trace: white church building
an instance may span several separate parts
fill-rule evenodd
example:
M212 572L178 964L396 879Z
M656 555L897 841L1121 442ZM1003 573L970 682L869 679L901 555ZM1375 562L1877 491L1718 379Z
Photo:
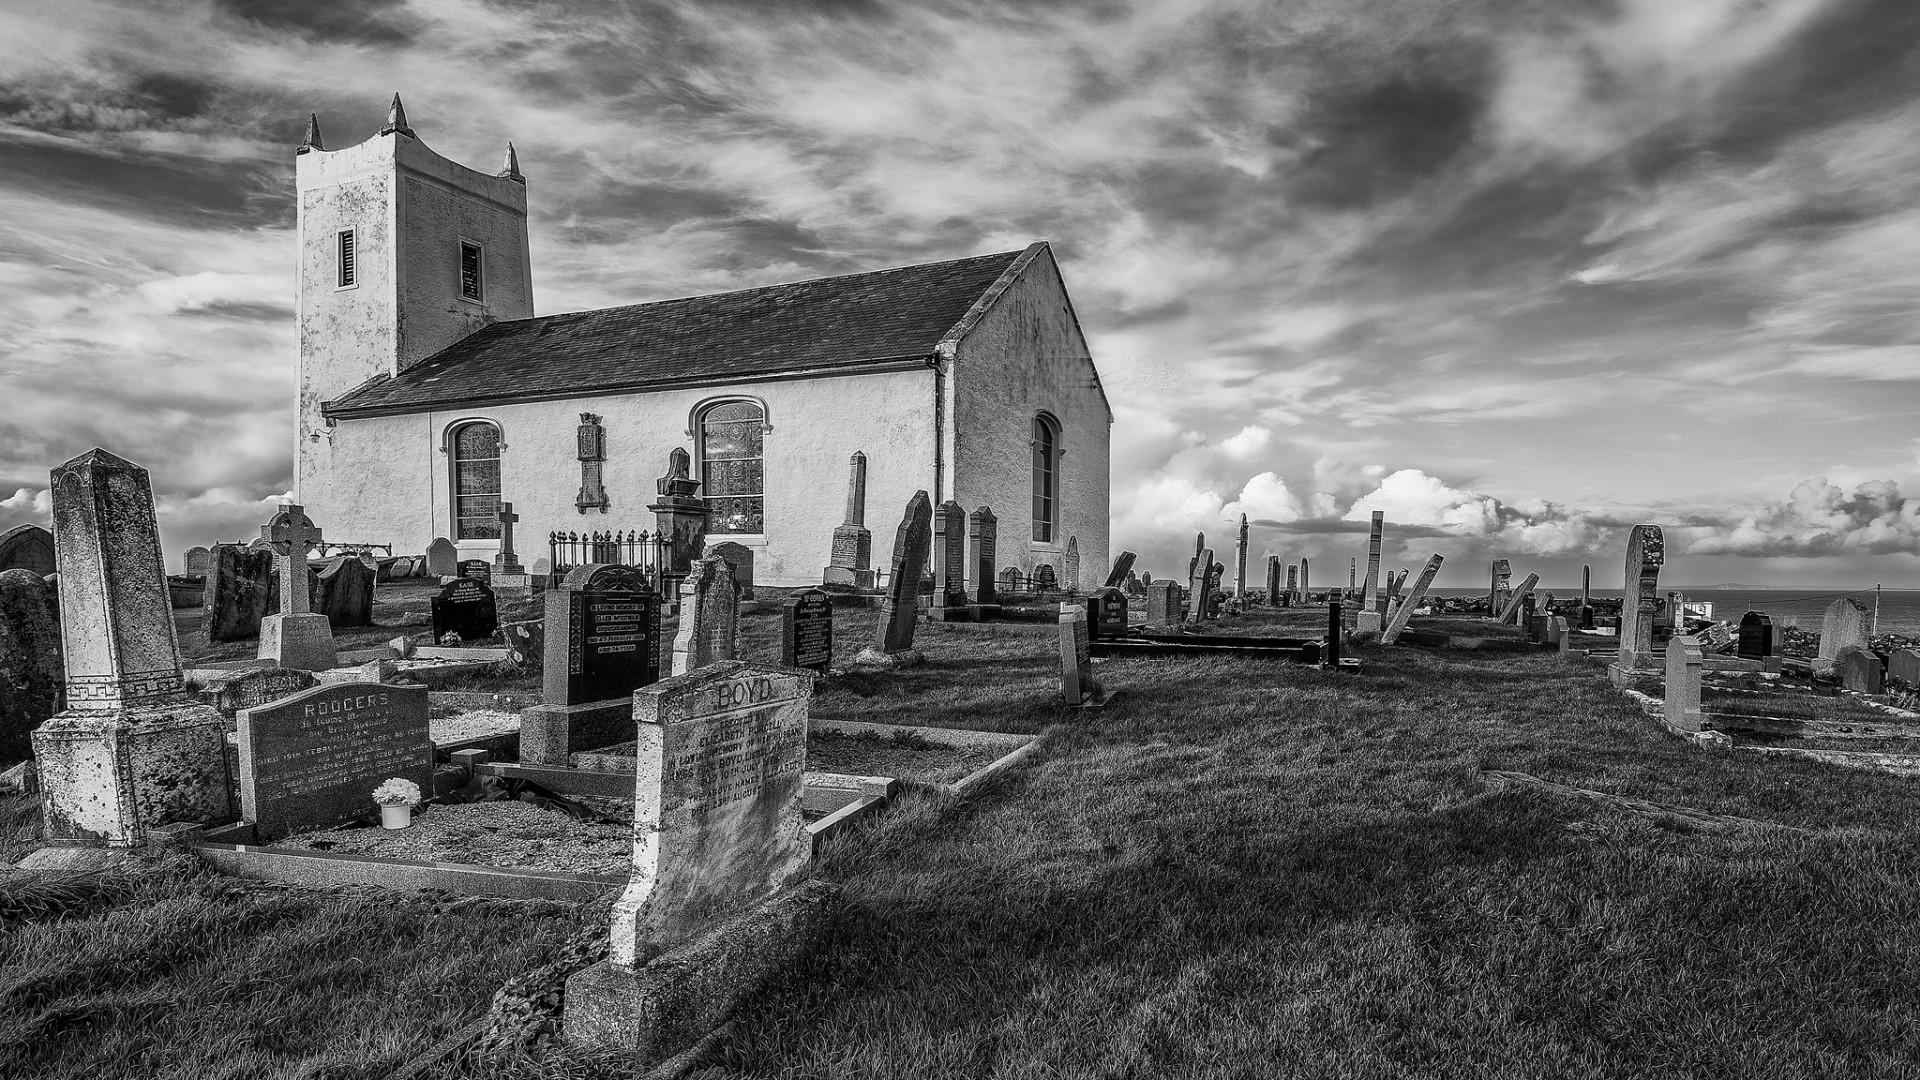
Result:
M370 141L331 152L322 146L316 119L297 155L299 380L296 497L331 535L421 552L437 536L454 540L461 557L491 559L498 550L497 502L514 504L516 549L525 565L545 556L548 531L652 529L656 484L675 448L686 448L710 510L708 542L733 541L754 549L756 582L787 587L820 582L846 508L849 457L861 450L869 458L866 514L878 569L891 559L894 528L916 489L998 517L998 566L1030 573L1047 564L1064 580L1068 542L1077 543L1083 588L1098 585L1108 563L1110 408L1051 250L1043 241L1020 250L739 291L564 314L534 315L525 182L509 145L505 170L488 176L438 156L409 129L397 95L388 124Z

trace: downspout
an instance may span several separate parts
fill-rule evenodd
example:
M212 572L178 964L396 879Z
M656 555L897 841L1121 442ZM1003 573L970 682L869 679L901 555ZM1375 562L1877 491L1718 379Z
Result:
M952 431L952 397L948 383L953 370L956 348L953 342L941 342L927 361L934 375L934 480L932 500L936 507L948 499L946 478L951 444L957 440L957 433Z

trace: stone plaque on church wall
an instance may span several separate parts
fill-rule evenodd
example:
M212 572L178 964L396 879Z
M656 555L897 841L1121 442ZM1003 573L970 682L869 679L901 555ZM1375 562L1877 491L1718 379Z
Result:
M367 683L341 683L322 686L268 705L242 710L238 713L239 785L244 820L255 823L263 841L303 829L329 827L374 811L373 790L386 779L397 777L414 781L426 796L432 792L433 748L427 723L428 695L426 688Z
M723 661L636 691L633 703L637 730L634 874L614 907L610 961L629 967L655 950L686 941L722 919L754 907L806 868L811 847L801 812L811 678L735 661Z

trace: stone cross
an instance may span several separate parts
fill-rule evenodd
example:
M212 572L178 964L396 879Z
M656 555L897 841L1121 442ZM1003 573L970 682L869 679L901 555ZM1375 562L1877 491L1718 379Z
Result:
M890 579L880 627L879 651L889 656L912 653L918 613L921 574L927 563L931 539L932 506L927 491L919 490L911 499L896 533Z
M1247 515L1241 514L1239 521L1237 535L1235 597L1244 605L1246 598L1247 559L1249 539L1249 527Z
M312 671L330 670L337 661L330 623L325 615L311 611L311 582L306 550L321 541L321 530L313 524L299 504L286 504L261 531L261 539L272 549L280 580L279 612L262 619L257 656L283 667Z
M1380 630L1382 621L1378 608L1380 566L1383 530L1384 512L1375 510L1371 514L1368 548L1368 559L1360 608L1356 622L1356 629L1362 632L1376 632Z
M301 504L283 504L281 510L261 530L261 537L270 542L280 573L279 610L281 614L302 614L310 612L310 569L306 559L307 551L322 540L322 531L306 515Z
M1698 732L1703 730L1705 718L1702 709L1702 683L1706 660L1696 638L1676 634L1667 645L1664 695L1664 709L1666 724L1675 731Z
M518 560L513 537L513 525L521 518L513 511L511 502L503 501L498 503L496 515L500 530L500 549L492 566L495 574L519 574L524 572L522 565Z
M1657 600L1658 574L1664 560L1664 538L1660 526L1652 524L1636 524L1630 531L1626 554L1617 666L1629 671L1653 667L1652 632Z
M1412 590L1401 599L1380 638L1382 645L1393 645L1405 629L1413 611L1418 607L1445 560L1441 554L1434 554L1429 558Z
M1185 618L1186 623L1197 626L1206 618L1213 565L1213 551L1204 547L1196 556L1188 587L1188 608Z

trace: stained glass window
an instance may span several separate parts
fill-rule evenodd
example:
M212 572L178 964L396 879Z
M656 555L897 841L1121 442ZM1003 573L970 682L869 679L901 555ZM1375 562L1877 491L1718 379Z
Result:
M1049 417L1036 415L1032 427L1032 538L1034 542L1049 543L1053 541L1056 524L1057 500L1057 434Z
M708 533L764 535L764 490L763 438L765 418L761 405L751 401L729 401L708 408L701 414L700 437L702 492L710 511Z
M472 422L460 426L454 432L451 439L456 540L494 539L499 537L498 508L501 491L501 478L499 452L500 434L497 426L487 422Z

